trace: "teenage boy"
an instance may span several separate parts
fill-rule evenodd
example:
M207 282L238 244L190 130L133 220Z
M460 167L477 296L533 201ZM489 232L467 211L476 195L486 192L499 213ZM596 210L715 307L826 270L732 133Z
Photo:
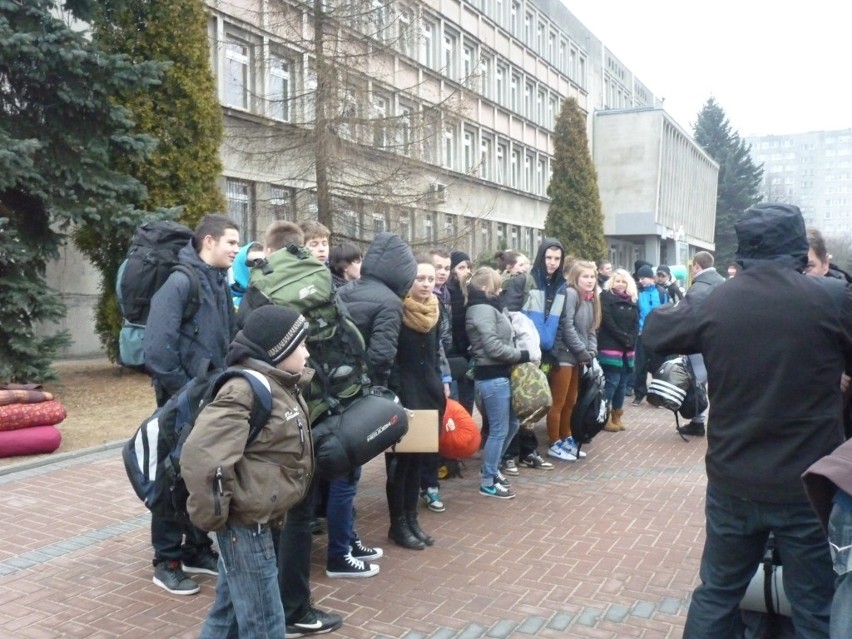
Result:
M191 284L188 276L180 271L173 272L152 298L144 342L145 366L153 380L158 408L162 406L192 378L204 372L203 366L223 368L230 341L236 329L234 308L228 281L228 272L239 250L239 234L237 226L227 216L212 214L204 217L196 228L193 238L179 253L179 261L191 268L198 274L200 306L194 317L185 322L181 319L191 294ZM172 594L189 595L199 592L199 584L185 573L217 575L218 557L212 547L212 542L204 531L166 515L152 514L151 527L152 545L154 549L154 583Z
M656 283L655 274L651 266L643 265L636 272L639 292L638 296L639 316L639 333L635 350L635 366L633 391L635 395L633 402L633 406L640 406L647 393L647 376L652 365L652 355L643 344L642 333L645 320L654 309L670 301L664 288Z
M304 236L304 244L317 260L324 264L328 262L330 248L329 245L330 231L326 226L318 222L312 220L304 221L299 224Z
M204 639L226 639L230 637L285 637L285 616L278 586L278 568L273 549L273 528L280 527L289 509L306 495L313 471L313 449L305 403L298 389L310 382L311 372L305 368L309 353L304 342L308 334L307 320L293 309L270 305L254 310L232 343L227 356L227 365L237 366L265 379L272 396L271 414L257 437L247 444L250 415L256 397L246 379L236 378L226 381L213 400L204 407L184 445L181 457L182 472L189 494L186 507L193 522L215 532L221 553L215 600L210 609L200 636Z

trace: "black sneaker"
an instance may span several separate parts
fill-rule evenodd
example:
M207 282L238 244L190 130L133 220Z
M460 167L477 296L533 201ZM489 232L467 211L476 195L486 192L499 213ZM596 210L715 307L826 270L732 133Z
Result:
M215 550L210 548L182 562L182 567L184 572L192 574L204 574L216 576L218 573L218 561L219 557Z
M519 465L523 466L527 468L546 470L554 470L554 465L550 462L543 459L537 451L536 451L519 460Z
M689 422L688 424L681 426L677 427L677 431L682 435L697 436L705 436L705 425L701 423Z
M175 560L171 561L160 561L154 568L153 583L172 594L179 595L192 595L198 593L200 589L199 584L187 576L181 568L181 563Z
M342 626L342 617L335 613L326 612L310 607L308 612L298 621L294 623L286 623L285 639L293 639L305 636L329 633L336 630Z
M363 561L368 560L373 560L381 558L383 555L383 550L380 548L372 548L365 546L359 538L356 538L352 543L350 547L350 554L355 558Z
M639 406L641 405L643 401L643 397L637 396L636 395L633 401L632 400L632 405L635 406Z
M370 564L355 558L350 554L340 557L335 557L329 558L327 564L326 575L331 578L364 578L371 577L379 573L380 569L379 564Z
M507 488L511 488L511 482L502 472L498 470L497 476L493 481L502 485Z
M506 487L499 482L495 482L492 486L484 487L486 486L480 486L479 491L481 495L488 497L492 497L500 499L515 499L515 494L510 488Z

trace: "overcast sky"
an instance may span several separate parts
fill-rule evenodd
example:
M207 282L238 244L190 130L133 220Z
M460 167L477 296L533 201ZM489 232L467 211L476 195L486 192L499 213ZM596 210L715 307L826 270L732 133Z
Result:
M656 95L665 99L664 109L690 133L698 112L711 95L725 111L734 130L744 135L790 134L818 130L852 129L852 4L845 0L813 0L791 3L763 0L707 0L700 2L685 0L562 0L569 10L583 23Z

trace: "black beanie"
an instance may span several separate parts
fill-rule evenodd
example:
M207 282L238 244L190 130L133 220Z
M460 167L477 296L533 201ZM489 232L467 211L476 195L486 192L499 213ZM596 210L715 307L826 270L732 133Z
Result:
M662 273L669 277L671 276L671 271L668 265L662 264L656 268L657 274L658 274Z
M286 307L271 305L266 305L252 311L248 317L242 330L243 338L256 345L265 356L264 360L273 365L277 365L294 351L308 335L309 327L305 318L296 311Z
M655 277L653 269L650 265L643 265L638 269L637 274L637 279L646 278L653 278Z
M466 252L456 250L451 252L451 270L455 268L458 264L465 261L469 262L471 261L469 256Z
M750 208L738 217L735 223L735 229L738 241L736 259L740 262L754 260L777 261L790 260L795 262L797 266L803 266L807 263L808 245L805 224L799 208L793 205L770 203L761 203Z

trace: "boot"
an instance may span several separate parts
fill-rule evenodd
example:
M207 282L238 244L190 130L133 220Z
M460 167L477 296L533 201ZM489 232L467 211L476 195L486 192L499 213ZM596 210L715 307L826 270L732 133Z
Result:
M615 422L614 411L610 411L609 419L605 425L604 424L603 430L610 432L618 432L621 430Z
M419 524L416 510L414 511L407 511L405 515L408 526L413 535L427 546L432 546L434 543L434 539L424 531L422 529Z
M611 412L611 419L612 423L618 431L623 431L627 429L623 424L621 420L624 413L624 409L613 409Z
M405 515L393 516L388 534L389 539L398 545L405 548L421 550L425 548L425 543L413 534Z

